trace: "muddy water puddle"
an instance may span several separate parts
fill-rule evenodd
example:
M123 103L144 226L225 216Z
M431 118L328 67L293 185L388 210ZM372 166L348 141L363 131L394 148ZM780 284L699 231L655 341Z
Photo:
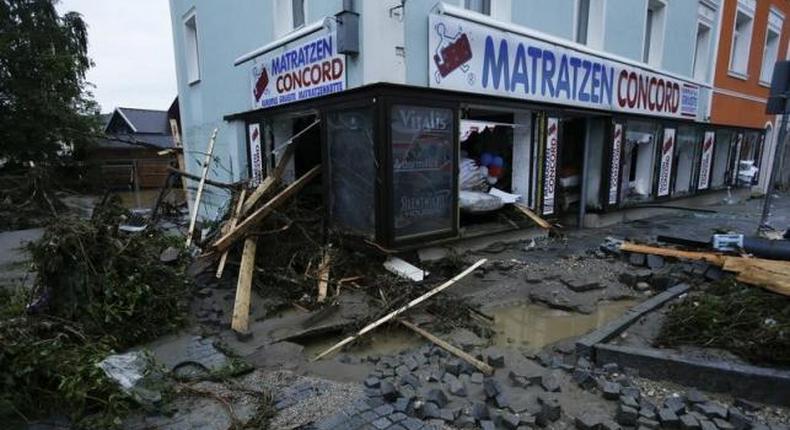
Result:
M579 336L597 328L618 317L638 302L628 300L627 301L605 302L599 303L592 314L583 314L553 309L534 304L527 304L489 309L488 312L494 316L494 344L515 347L524 346L531 350L538 350L549 344L565 339Z
M358 341L349 347L344 349L344 353L360 357L366 357L369 355L393 355L422 345L427 341L410 331L400 326L389 326L380 328L377 330L368 334ZM343 336L323 336L310 339L300 343L305 347L304 352L307 357L313 357L336 344L344 338Z

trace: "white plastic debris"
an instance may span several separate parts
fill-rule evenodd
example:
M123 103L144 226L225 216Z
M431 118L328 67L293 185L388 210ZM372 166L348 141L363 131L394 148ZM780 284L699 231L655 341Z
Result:
M389 257L384 263L385 269L397 275L416 282L422 282L425 277L429 275L429 272L423 270L397 257Z
M121 390L142 404L153 404L161 401L161 394L158 389L153 389L149 388L155 381L160 379L154 371L153 360L145 353L141 351L133 351L122 354L110 355L96 365L103 370L106 375L120 386Z
M517 194L511 194L494 187L489 190L489 194L500 198L504 204L510 204L518 202L521 198L521 196Z

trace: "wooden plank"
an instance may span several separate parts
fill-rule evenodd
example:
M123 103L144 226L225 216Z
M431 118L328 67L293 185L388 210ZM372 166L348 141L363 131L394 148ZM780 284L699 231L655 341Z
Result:
M236 225L238 221L245 198L246 194L246 189L242 189L239 195L237 204L234 212L229 221L228 226L228 231L233 229ZM228 254L229 250L226 249L222 254L219 262L216 274L216 279L221 279L227 259Z
M268 175L256 188L245 203L242 209L242 215L246 214L253 208L260 198L267 194L271 190L281 181L284 172L289 162L293 155L294 151L293 145L289 145L278 162L271 175Z
M515 203L514 206L528 217L540 227L548 230L552 228L551 224L527 207L523 205Z
M213 150L216 138L218 132L218 128L215 128L211 136L203 165L203 169L198 187L192 214L190 219L189 228L187 234L185 246L189 248L191 244L202 195L208 173L209 166L212 159Z
M206 179L205 182L207 185L211 185L216 187L225 189L234 190L240 188L237 183L228 183L222 182ZM183 182L186 178L200 181L201 177L194 175L184 171L179 170L169 165L166 169L167 171L172 172L181 176Z
M331 257L328 249L325 249L323 253L322 260L318 270L318 292L317 303L323 303L327 296L331 259Z
M231 326L234 331L241 333L247 333L249 325L249 312L250 306L251 288L255 264L255 257L257 245L257 238L253 237L248 237L245 241L242 256L236 292Z
M692 260L699 260L711 263L721 267L724 264L726 256L711 252L706 252L684 251L675 249L636 244L628 242L624 242L620 247L621 251L635 252L637 253L657 255Z
M187 167L184 159L183 150L183 146L177 121L174 119L170 119L169 122L174 145L176 149L176 157L178 170L182 171L186 171ZM183 176L181 176L182 188L186 194L188 184L187 179ZM186 201L189 201L188 197Z
M321 165L317 165L291 184L284 190L275 196L241 222L233 229L216 241L213 246L219 251L223 251L245 234L254 226L271 214L274 210L295 194L320 173Z
M783 276L778 276L773 273L767 272L759 268L752 268L738 273L735 280L752 285L764 288L770 291L786 296L790 296L790 278Z
M479 360L457 347L437 337L416 325L402 319L397 320L403 325L432 342L438 346L459 358L469 363L486 375L491 375L495 372L493 367Z
M451 279L408 303L400 308L390 313L376 321L368 325L355 334L344 339L328 349L317 355L312 361L315 361L337 350L379 326L389 321L408 310L453 285L485 263L487 259L481 259Z

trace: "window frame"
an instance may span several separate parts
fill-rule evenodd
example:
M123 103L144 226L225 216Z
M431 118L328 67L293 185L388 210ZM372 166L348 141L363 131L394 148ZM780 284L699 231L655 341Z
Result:
M762 86L770 87L770 82L772 78L773 70L775 64L779 59L779 46L781 43L781 37L785 16L781 11L772 6L769 10L767 21L766 30L763 46L763 51L761 63L760 75L758 81ZM771 33L776 35L775 53L773 55L773 64L766 64L766 59L768 52L768 41ZM772 22L772 18L779 21L777 22Z
M183 38L184 40L184 58L187 84L191 86L196 84L201 81L200 47L199 34L196 11L194 9L186 13L182 21L184 28Z
M660 68L663 62L664 44L666 31L667 11L667 0L647 0L644 18L641 60L646 64L652 67ZM652 11L652 21L650 27L650 34L648 37L648 12ZM661 19L659 24L660 30L656 25L656 11L661 11ZM661 7L654 7L659 4ZM659 38L655 37L658 34Z
M749 5L745 3L752 0L737 0L737 4L733 22L730 52L730 56L728 64L728 75L739 79L746 80L748 79L749 60L751 55L751 46L754 30L754 24L756 8L756 3ZM750 26L746 43L746 47L744 53L744 70L738 70L734 68L733 63L734 63L736 46L735 40L737 32L739 13L747 16L750 20Z
M575 0L574 15L573 41L578 44L590 47L591 49L603 50L604 46L605 34L606 8L606 0ZM580 34L581 12L582 2L586 2L587 8L585 29L584 42L579 41ZM593 30L597 30L599 34L592 38Z
M489 17L493 17L493 0L481 0L482 12L475 9L471 8L470 3L471 0L461 0L461 5L463 9L483 15ZM485 11L487 8L487 12Z

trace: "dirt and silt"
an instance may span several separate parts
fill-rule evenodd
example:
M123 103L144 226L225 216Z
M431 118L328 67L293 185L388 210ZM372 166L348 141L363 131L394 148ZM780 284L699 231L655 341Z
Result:
M726 430L725 418L746 416L748 427L759 428L764 422L778 429L789 417L785 409L734 400L738 393L722 396L707 394L708 400L686 387L643 379L629 370L611 366L602 370L574 355L574 339L625 313L628 308L683 280L708 285L706 278L670 261L652 265L608 254L599 247L607 236L652 241L658 233L703 240L717 230L752 231L759 201L748 201L742 205L717 207L719 214L676 213L597 230L565 231L563 236L532 241L500 242L434 263L420 263L412 254L404 257L432 273L424 283L416 284L386 273L381 267L382 258L372 258L353 244L339 243L331 250L336 269L332 274L327 304L315 303L316 283L315 267L320 263L321 236L303 226L316 221L309 204L278 214L269 225L260 227L258 268L252 302L250 339L240 339L228 329L232 313L238 256L232 254L223 279L214 278L215 262L194 261L191 273L196 285L191 307L194 323L174 340L166 340L146 346L159 358L178 369L184 350L194 350L191 343L218 345L211 354L231 356L245 363L244 370L217 382L207 381L189 388L210 394L173 404L177 412L169 415L134 414L122 426L130 428L225 428L256 416L250 397L266 388L275 406L270 428L351 428L358 423L383 428L410 428L417 423L455 428L495 425L504 429L524 426L616 428L615 420L648 426L674 427L675 421L664 422L655 414L668 408L667 400L677 397L684 405L682 410L703 427L710 423ZM313 357L350 333L450 277L481 257L490 262L429 302L406 314L406 318L496 367L490 378L395 322L372 331L338 354L313 362ZM705 401L730 407L724 418L699 412ZM653 343L655 335L641 335L637 326L622 341ZM637 401L637 417L623 416L623 399ZM594 382L576 380L588 367ZM616 386L620 395L615 401L604 389ZM780 210L775 220L786 224L788 211ZM707 350L718 360L729 354ZM230 421L226 403L238 413ZM293 246L297 237L311 246ZM790 206L785 196L779 203L785 210ZM175 349L178 340L188 346Z

